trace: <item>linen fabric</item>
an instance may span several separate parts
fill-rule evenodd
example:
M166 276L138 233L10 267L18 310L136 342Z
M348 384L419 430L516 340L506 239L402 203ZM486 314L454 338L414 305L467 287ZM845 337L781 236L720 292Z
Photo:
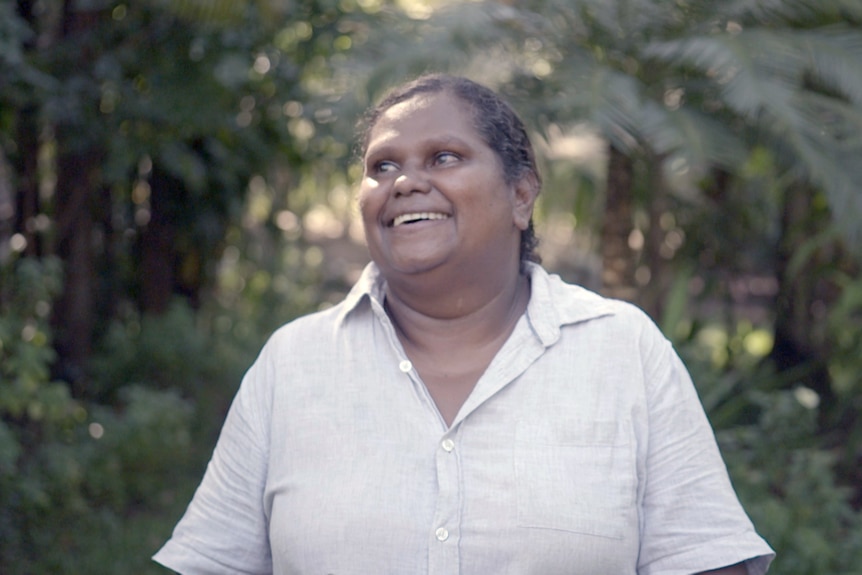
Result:
M637 308L565 283L532 263L529 307L448 428L402 347L383 307L384 284L377 268L371 263L344 301L331 309L297 319L274 333L245 377L230 410L204 478L172 537L153 559L182 574L377 575L389 574L468 575L685 575L746 561L750 575L765 574L774 553L757 534L734 494L710 427L685 367L653 323Z

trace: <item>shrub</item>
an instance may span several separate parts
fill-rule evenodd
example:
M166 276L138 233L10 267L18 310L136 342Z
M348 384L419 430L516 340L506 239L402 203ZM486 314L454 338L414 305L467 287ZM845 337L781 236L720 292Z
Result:
M835 473L837 453L820 445L815 434L817 413L808 390L801 388L797 392L787 391L754 394L752 400L763 409L756 424L725 430L719 434L719 440L731 475L740 498L759 530L779 553L771 571L785 575L839 575L857 573L862 561L862 514L852 508L851 501L852 490L838 484Z
M55 357L51 345L51 331L47 321L51 302L59 290L59 267L54 260L22 260L1 270L4 291L0 300L0 504L0 573L72 573L81 572L69 558L83 545L113 531L137 505L146 501L148 508L173 499L177 475L201 458L190 456L193 404L174 390L129 386L118 391L115 405L98 404L73 399L65 382L50 380L50 366ZM106 572L114 572L111 565L105 565Z
M776 550L777 557L770 572L785 575L847 575L858 573L862 560L862 514L852 506L853 488L843 483L839 474L841 458L847 452L840 446L834 446L831 438L819 433L819 397L791 372L779 373L766 361L751 354L750 350L760 348L749 338L762 336L751 325L739 325L734 332L725 332L713 326L695 333L680 346L710 419L717 431L717 438L738 495L758 530Z

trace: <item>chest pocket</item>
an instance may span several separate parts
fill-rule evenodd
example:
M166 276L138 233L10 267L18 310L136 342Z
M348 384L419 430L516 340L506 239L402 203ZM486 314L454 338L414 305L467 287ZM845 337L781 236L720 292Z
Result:
M521 422L517 426L514 447L518 525L522 527L545 528L618 539L623 538L630 522L637 522L637 514L634 508L636 500L636 477L633 446L626 435L618 432L618 423L611 421L568 422L565 426Z

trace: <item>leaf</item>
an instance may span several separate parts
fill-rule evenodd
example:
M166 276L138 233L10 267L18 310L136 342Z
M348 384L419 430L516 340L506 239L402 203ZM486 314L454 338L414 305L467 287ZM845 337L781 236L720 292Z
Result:
M720 166L729 170L740 166L746 159L746 146L739 136L731 131L725 123L720 122L717 118L708 116L688 107L672 110L653 102L645 104L643 112L642 133L654 151L661 155L671 156L684 159L687 166L705 169L714 166Z
M810 67L814 75L827 86L832 87L856 106L862 106L862 30L844 25L836 25L815 30L799 32L800 45L810 59Z
M670 64L692 66L714 82L721 92L724 102L741 115L756 121L765 108L780 116L789 115L789 103L796 91L803 67L803 61L797 53L789 48L780 36L769 31L747 30L735 36L694 37L677 41L654 43L645 48L645 54Z

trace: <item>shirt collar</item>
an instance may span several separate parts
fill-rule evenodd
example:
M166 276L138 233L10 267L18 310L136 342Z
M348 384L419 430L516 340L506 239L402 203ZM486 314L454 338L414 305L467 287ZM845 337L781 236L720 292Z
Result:
M527 310L527 317L534 332L545 347L550 346L558 340L562 326L584 322L614 313L613 302L580 286L565 283L558 275L549 273L538 264L528 263L527 270L531 280L531 297Z
M378 267L372 261L366 265L357 281L348 293L343 302L343 308L338 317L338 323L341 324L366 298L376 301L382 306L384 299L384 281Z
M594 319L615 313L612 302L593 292L579 286L565 283L558 275L549 273L538 264L527 263L527 272L531 281L531 297L526 314L534 333L546 347L556 342L559 337L561 327ZM379 268L371 261L364 269L360 277L345 298L343 308L338 318L339 324L367 299L376 302L382 309L385 283Z

